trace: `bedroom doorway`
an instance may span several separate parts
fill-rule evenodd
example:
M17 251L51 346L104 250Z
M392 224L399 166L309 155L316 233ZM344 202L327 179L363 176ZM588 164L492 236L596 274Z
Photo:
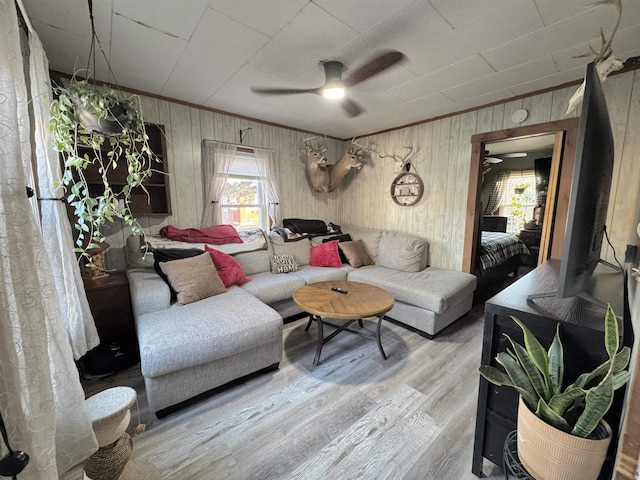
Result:
M567 212L566 208L569 196L579 122L577 118L563 120L474 135L471 140L472 149L466 219L463 260L463 271L476 274L477 260L483 212L481 208L483 177L489 173L487 168L492 168L492 164L485 161L486 152L496 152L494 157L489 156L494 166L503 159L498 153L509 153L513 145L533 145L532 150L537 145L550 149L548 187L543 215L540 219L539 243L536 250L537 257L534 261L536 265L550 258L560 258L564 236L564 228L554 228L554 225L565 225Z

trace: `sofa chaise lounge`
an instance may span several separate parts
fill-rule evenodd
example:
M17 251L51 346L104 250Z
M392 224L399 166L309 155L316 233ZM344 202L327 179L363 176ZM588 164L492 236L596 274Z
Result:
M396 300L386 317L424 336L431 338L471 309L476 277L470 274L427 266L427 242L412 235L386 230L367 229L351 226L342 229L365 248L373 264L356 268L347 263L337 268L311 265L311 248L322 244L326 237L316 237L288 243L278 233L269 232L265 250L238 253L234 256L250 281L240 286L232 286L223 293L185 305L179 305L172 301L169 287L148 262L139 258L139 238L131 237L127 240L128 276L141 359L141 368L150 409L160 416L171 411L182 402L236 379L258 371L277 368L282 356L283 342L283 320L303 314L293 300L294 291L306 284L332 280L349 280L372 284L388 291ZM292 255L298 270L285 273L272 273L273 255Z

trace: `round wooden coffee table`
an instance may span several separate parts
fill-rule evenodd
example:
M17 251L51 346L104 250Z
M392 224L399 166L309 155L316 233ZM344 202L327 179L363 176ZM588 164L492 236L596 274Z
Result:
M358 282L342 281L326 281L303 286L294 292L293 299L300 308L310 314L309 321L305 330L308 330L312 322L316 321L318 328L318 337L316 351L313 364L319 366L322 346L341 332L345 331L376 340L378 347L383 359L387 359L381 343L380 334L381 324L385 313L392 309L395 300L389 293L382 289L374 286ZM347 327L357 321L363 327L362 319L369 317L378 317L375 337L360 330L354 330ZM338 325L325 321L323 317L334 319L348 320L344 324ZM329 325L337 329L326 337L323 336L324 325Z

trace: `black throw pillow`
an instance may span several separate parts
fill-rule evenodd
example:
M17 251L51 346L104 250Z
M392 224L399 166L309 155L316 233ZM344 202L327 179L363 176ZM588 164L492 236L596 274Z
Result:
M352 241L350 234L343 234L339 235L333 236L322 240L322 243L326 243L326 242L334 240L338 240L339 242L343 242ZM340 258L343 264L348 263L350 262L348 260L340 248L338 249L340 257Z

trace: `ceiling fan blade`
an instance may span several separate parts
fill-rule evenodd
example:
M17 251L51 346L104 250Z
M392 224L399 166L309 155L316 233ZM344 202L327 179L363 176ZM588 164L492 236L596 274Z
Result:
M391 50L378 55L367 63L356 70L344 80L345 87L350 87L368 79L380 73L405 59L406 57L402 52Z
M322 87L305 89L301 88L271 88L251 87L251 91L258 94L263 95L279 95L294 94L307 93L320 94Z
M364 111L357 103L352 100L345 98L341 101L341 105L343 109L350 117L354 117L359 115Z

